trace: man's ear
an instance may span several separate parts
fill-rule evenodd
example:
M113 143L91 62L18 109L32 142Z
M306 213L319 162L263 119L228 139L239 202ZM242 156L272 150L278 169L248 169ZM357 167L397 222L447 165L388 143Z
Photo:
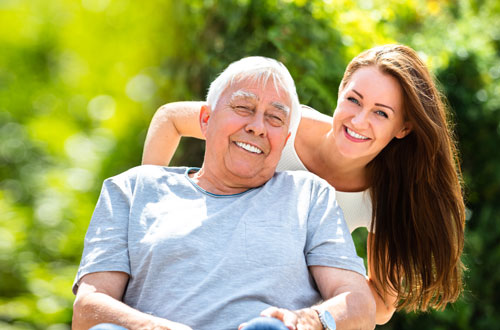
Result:
M396 138L401 139L408 135L411 132L412 128L412 124L408 121L407 120L404 124L403 128L395 135Z
M206 132L208 125L209 119L211 115L211 110L210 106L205 104L205 105L202 106L200 110L199 121L200 126L203 136L206 136Z

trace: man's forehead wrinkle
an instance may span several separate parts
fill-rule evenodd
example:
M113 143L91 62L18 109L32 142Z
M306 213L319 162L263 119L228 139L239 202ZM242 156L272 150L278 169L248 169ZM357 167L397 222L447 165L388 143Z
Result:
M240 98L249 99L256 100L254 101L259 101L260 99L258 95L254 93L241 89L236 91L231 95L231 101L233 101ZM287 117L290 113L290 108L286 105L280 102L276 101L275 101L270 104L276 109L282 111Z
M259 95L243 89L240 89L231 94L230 101L234 101L241 98L246 99L250 99L255 101L259 101L260 99ZM271 104L273 107L282 112L287 116L290 114L290 107L281 102L275 101L274 100Z

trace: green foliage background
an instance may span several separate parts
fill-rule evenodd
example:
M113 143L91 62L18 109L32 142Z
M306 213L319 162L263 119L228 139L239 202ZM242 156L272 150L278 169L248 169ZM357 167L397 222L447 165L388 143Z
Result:
M122 0L0 0L0 329L69 329L71 320L73 297L71 287L81 254L84 235L103 180L139 163L146 131L153 112L163 103L180 100L203 100L209 82L230 62L249 55L262 55L277 58L289 68L296 81L301 102L330 115L335 106L337 89L343 70L350 59L364 49L383 43L404 43L418 50L438 79L454 110L461 151L469 212L464 260L469 269L466 275L466 291L461 299L441 312L408 314L401 312L379 329L495 329L500 323L500 244L500 151L500 3L495 0L422 1L380 0L240 0L144 1ZM202 143L186 140L174 161L185 166L201 163Z

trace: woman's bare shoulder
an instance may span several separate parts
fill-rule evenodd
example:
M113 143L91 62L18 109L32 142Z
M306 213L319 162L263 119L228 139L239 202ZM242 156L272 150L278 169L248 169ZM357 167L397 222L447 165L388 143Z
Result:
M333 121L332 117L324 114L308 106L302 105L302 117L299 126L298 130L297 137L301 142L307 144L307 145L314 144L324 138L325 135L331 130Z

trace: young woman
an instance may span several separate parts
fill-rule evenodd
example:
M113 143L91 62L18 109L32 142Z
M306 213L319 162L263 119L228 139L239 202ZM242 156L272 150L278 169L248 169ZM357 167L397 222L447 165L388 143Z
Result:
M307 107L303 107L301 120L296 134L292 134L282 154L277 170L309 170L327 181L339 191L337 197L351 231L360 226L367 227L368 279L377 303L377 323L382 324L388 321L396 309L416 310L441 309L457 299L462 289L462 276L463 266L460 259L463 247L465 214L458 157L443 97L439 93L427 68L411 48L400 45L386 45L365 51L350 61L340 85L337 107L332 118ZM143 163L165 165L169 163L181 136L201 137L197 116L203 102L181 102L166 105L160 108L153 118L145 144Z

